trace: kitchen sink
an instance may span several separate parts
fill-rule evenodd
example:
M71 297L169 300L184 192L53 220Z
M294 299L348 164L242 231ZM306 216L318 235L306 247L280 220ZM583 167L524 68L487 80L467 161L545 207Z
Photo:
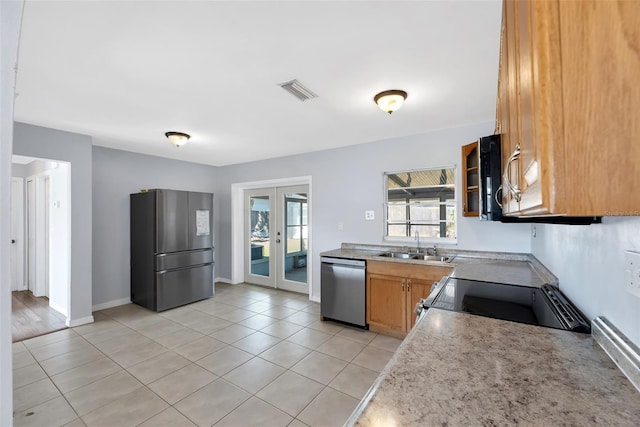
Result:
M395 252L388 252L386 253L382 253L380 256L403 259L408 259L412 258L413 254L409 253Z
M433 261L444 262L446 263L451 262L454 257L455 256L450 256L432 255L416 254L418 255L414 255L410 258L415 259L429 261Z
M414 253L408 252L388 252L380 254L380 256L393 258L404 259L412 259L430 261L444 262L447 263L451 262L454 256L435 255L421 254Z

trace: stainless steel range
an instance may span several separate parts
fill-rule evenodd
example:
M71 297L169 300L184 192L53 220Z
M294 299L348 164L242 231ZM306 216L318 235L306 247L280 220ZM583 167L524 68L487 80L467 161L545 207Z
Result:
M545 285L539 288L486 282L446 277L434 286L428 298L421 300L422 309L437 308L511 321L577 332L590 333L590 324L575 306L555 286Z

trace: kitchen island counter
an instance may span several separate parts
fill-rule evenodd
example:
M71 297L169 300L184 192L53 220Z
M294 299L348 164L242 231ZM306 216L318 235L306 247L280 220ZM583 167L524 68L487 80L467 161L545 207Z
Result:
M636 425L640 417L640 394L590 335L540 327L430 308L422 317L404 341L349 420L346 425L367 426L467 425Z

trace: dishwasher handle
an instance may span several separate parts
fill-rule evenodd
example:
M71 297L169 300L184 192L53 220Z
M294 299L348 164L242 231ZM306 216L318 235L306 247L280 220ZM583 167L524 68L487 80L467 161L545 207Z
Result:
M366 262L362 260L345 259L339 258L321 257L321 262L324 264L332 264L337 265L343 267L351 267L356 268L365 269L366 265Z

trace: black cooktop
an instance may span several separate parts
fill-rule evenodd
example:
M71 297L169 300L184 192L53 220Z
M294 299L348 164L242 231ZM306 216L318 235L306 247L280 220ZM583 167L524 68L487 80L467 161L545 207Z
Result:
M465 312L477 315L522 323L586 333L590 333L590 324L580 312L556 286L545 285L540 288L494 283L454 278L449 278L437 284L423 304L426 309L431 307L460 312Z

